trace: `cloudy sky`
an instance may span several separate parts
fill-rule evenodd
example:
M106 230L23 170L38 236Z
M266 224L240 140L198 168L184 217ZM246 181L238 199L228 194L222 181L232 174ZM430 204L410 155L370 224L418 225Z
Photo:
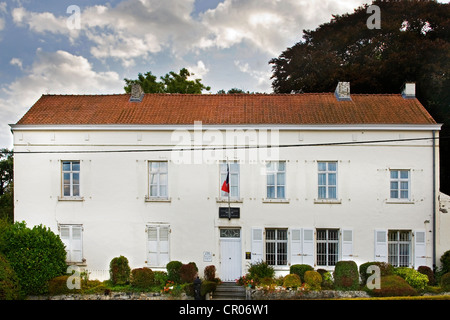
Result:
M158 77L186 67L211 88L211 93L236 87L248 91L271 92L271 67L267 62L301 39L303 29L314 29L331 19L333 14L351 12L360 5L372 2L363 0L123 0L100 1L96 0L0 0L0 147L12 148L12 137L8 124L14 123L44 94L94 94L123 93L124 78L136 78L138 73L150 71Z

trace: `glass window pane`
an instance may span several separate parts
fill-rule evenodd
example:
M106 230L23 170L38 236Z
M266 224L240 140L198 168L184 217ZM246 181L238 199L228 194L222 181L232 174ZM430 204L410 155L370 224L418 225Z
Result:
M322 173L318 175L318 183L320 186L325 185L326 185L326 174Z
M234 186L231 186L230 192L231 190L230 196L232 197L236 197L240 196L238 194L238 187Z
M332 199L336 199L337 198L336 191L336 187L329 187L328 190L328 198Z
M398 171L396 170L391 170L390 173L391 179L397 179L398 177Z
M72 162L72 171L80 171L80 163L79 161L76 161Z
M406 191L402 190L400 193L401 200L402 199L408 199L408 191Z
M328 165L328 171L336 171L337 165L337 163L335 162L329 162Z
M285 185L285 174L283 173L277 173L277 185Z
M66 184L70 184L70 173L64 173L63 176L63 183Z
M266 165L266 170L269 171L275 171L274 162L268 162Z
M400 186L401 189L406 190L408 189L408 181L401 181Z
M64 191L64 196L70 196L70 185L64 185L64 189L63 193Z
M267 185L270 186L275 184L275 178L274 174L268 174L267 177Z
M398 191L396 190L391 190L390 195L390 197L394 199L399 197L398 195Z
M150 196L158 196L157 191L157 186L153 185L150 187Z
M318 162L318 170L321 171L326 171L326 163L324 162Z
M157 172L159 169L159 162L151 162L150 164L150 168L151 172Z
M80 194L79 189L79 185L73 185L73 196L79 196Z
M238 184L238 175L236 174L230 174L230 184L233 186L237 186ZM226 179L226 175L224 175L224 180Z
M79 173L73 173L73 184L79 184Z
M336 185L336 175L335 173L331 173L329 174L328 175L328 184L334 186Z
M64 161L63 164L63 171L70 171L70 162L66 161Z
M159 168L160 172L167 172L167 162L159 162Z
M151 174L150 177L150 184L152 185L156 185L158 182L158 175L156 174Z
M160 174L159 177L159 183L162 185L167 185L167 174Z
M285 187L283 186L278 186L277 189L277 198L281 198L281 199L285 198Z
M230 166L230 172L235 172L235 173L239 172L239 163L231 163ZM227 170L225 165L225 171Z
M318 192L318 197L321 199L325 199L326 197L326 187L319 187Z
M275 187L271 186L268 186L267 189L267 198L275 198Z
M403 179L408 179L409 175L409 171L407 170L401 170L400 173L400 178Z
M285 162L278 162L278 171L285 171Z
M159 196L163 197L167 197L167 186L160 186L160 194Z

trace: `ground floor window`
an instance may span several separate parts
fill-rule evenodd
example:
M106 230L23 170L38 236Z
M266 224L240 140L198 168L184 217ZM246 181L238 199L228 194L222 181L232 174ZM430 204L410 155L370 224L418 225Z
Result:
M316 238L316 246L317 250L316 255L316 264L320 266L334 266L338 260L339 240L339 229L317 229Z
M158 267L165 267L170 260L169 255L169 241L170 227L167 225L160 225L156 224L147 226L148 252L148 265Z
M287 265L288 246L288 242L287 235L288 234L287 229L266 229L266 261L269 265L282 266Z
M411 231L405 230L388 230L388 261L392 266L399 267L406 267L410 266L411 262L411 241L412 237L411 235Z
M82 242L82 235L83 229L82 225L60 225L59 228L60 233L60 237L62 241L65 246L66 252L66 261L70 263L79 263L83 261Z

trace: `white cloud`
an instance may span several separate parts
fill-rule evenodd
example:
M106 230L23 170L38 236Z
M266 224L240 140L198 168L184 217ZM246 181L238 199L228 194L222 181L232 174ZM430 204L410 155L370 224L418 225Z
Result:
M188 70L191 74L190 80L198 79L202 79L209 71L209 70L205 65L203 61L199 60L195 66L191 66L187 68Z
M15 65L19 67L19 69L21 69L22 71L23 67L23 64L21 60L22 59L17 58L13 58L10 60L10 64L13 65Z

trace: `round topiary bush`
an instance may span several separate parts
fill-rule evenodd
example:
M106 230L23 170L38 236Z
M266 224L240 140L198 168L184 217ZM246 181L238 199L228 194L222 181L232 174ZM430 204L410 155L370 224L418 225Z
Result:
M295 288L293 289L300 287L302 284L300 277L296 274L289 274L284 277L283 286L287 288Z
M423 290L429 281L427 276L423 274L412 268L404 267L399 267L394 269L394 274L398 275L404 279L409 285L418 290Z
M290 274L297 274L300 278L303 283L304 281L304 273L307 271L313 271L314 269L313 267L307 264L295 264L290 267Z
M436 284L434 273L430 267L426 266L419 266L417 270L419 272L427 276L429 281L428 280L428 285L430 285L432 286Z
M249 268L248 271L251 279L252 279L258 283L263 279L266 278L273 278L275 274L275 271L273 267L266 262L264 261L259 261L261 262L252 263Z
M182 268L183 263L179 261L170 261L166 266L168 278L169 281L172 281L177 284L181 283L180 272L181 266Z
M358 267L354 261L338 261L335 266L333 275L334 279L334 285L335 289L340 290L348 290L346 291L355 290L359 290L359 278Z
M390 264L386 262L382 262L374 261L372 262L368 262L361 264L359 268L359 272L361 280L361 285L366 285L368 277L372 274L368 273L367 272L368 267L374 265L378 266L380 270L380 276L394 275L394 267Z
M4 256L0 253L0 300L16 300L21 298L19 281L16 274Z
M446 292L449 291L450 291L450 272L449 272L445 274L441 277L440 283L441 289Z
M198 272L198 268L197 268L195 263L191 262L192 263L184 264L180 267L180 279L181 283L193 283Z
M129 266L129 263L127 258L123 256L119 256L112 259L110 263L110 279L113 285L124 285L129 283L131 270Z
M66 270L66 254L65 247L59 236L54 233L48 228L42 225L35 226L31 229L27 227L25 222L17 222L5 228L0 245L0 250L8 261L11 267L15 272L19 281L22 290L25 295L36 295L48 293L48 280L65 274Z
M442 262L441 272L442 274L449 273L450 271L450 250L449 250L445 252L444 253L441 257L440 260L441 264Z
M309 286L311 290L316 291L321 290L322 277L319 272L315 271L306 271L304 274L305 283Z
M143 289L147 289L152 286L155 282L155 278L154 273L150 268L144 267L142 268L137 268L132 270L131 273L131 280L130 282L132 286L138 288Z
M214 265L210 265L205 267L204 272L205 281L214 281L216 277L215 275L216 273L216 267Z

